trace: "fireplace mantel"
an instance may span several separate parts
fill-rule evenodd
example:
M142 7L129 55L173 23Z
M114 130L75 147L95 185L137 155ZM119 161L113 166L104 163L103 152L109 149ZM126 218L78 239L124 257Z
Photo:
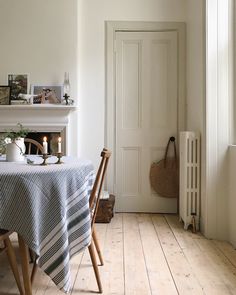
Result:
M65 154L69 151L68 147L70 143L69 133L70 123L70 113L76 111L78 107L70 105L42 104L36 105L4 105L0 106L0 132L3 132L7 129L15 127L19 123L23 124L26 127L39 132L60 132L63 138L64 150Z
M60 124L61 123L65 125L69 123L69 116L70 112L74 111L78 108L75 106L68 105L45 104L36 104L32 105L6 105L0 106L0 132L2 127L9 126L14 126L19 122L27 126L43 125L47 125L52 126L56 124Z
M63 110L67 112L70 112L71 110L75 110L77 107L73 105L69 105L51 104L34 104L30 105L0 105L0 112L11 110L9 111L16 110L39 110L37 111L46 110Z

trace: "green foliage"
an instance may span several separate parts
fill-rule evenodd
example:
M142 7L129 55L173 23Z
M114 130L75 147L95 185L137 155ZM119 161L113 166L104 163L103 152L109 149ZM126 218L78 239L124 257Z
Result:
M3 154L7 153L6 152L6 146L5 137L1 136L0 139L0 155Z
M4 138L10 138L12 142L13 141L16 139L21 138L25 138L30 131L31 133L31 130L27 128L24 128L22 124L21 123L17 123L18 129L18 130L13 129L7 130L6 130L4 134Z
M21 123L17 123L17 127L19 128L15 129L5 130L5 132L1 135L0 140L0 154L4 154L6 150L6 145L11 142L14 142L16 139L21 138L25 138L30 131L31 133L31 130L27 128L24 128L22 124Z

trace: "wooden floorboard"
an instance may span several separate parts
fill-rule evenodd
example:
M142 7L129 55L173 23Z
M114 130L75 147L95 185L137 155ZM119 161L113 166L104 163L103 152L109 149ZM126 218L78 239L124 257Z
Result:
M101 269L102 280L103 284L103 294L107 295L111 294L116 295L122 295L125 293L124 276L124 257L123 252L124 254L123 231L123 218L122 214L118 214L115 219L114 217L109 225L108 224L103 250L104 261L104 265Z
M192 234L191 232L183 231L182 226L177 220L175 216L166 216L166 219L177 241L191 268L192 272L197 279L205 295L206 294L232 294L230 289L222 277L223 272L221 272L221 265L215 256L213 261L211 258L211 255L209 255L210 251L214 256L215 254L214 249L210 247L208 251L204 251L200 246L203 241L207 241L211 246L211 241L206 240L202 235L198 234Z
M178 294L175 284L173 280L171 272L168 265L159 240L155 230L155 228L152 222L151 216L147 214L140 214L138 217L138 221L141 239L142 241L144 257L145 257L146 268L149 279L152 294Z
M194 294L199 295L204 293L198 279L195 275L187 259L171 229L166 221L165 217L154 215L152 218L155 227L166 258L174 280L178 290L180 294Z
M221 252L217 248L211 240L202 239L197 241L203 253L208 257L210 265L211 264L213 264L218 277L217 282L221 282L221 284L225 284L225 285L227 289L229 291L224 293L226 294L236 294L236 278L235 274L236 270L235 268Z
M124 263L125 273L125 294L136 295L142 294L147 295L151 294L150 285L148 275L146 269L145 257L144 256L141 238L139 229L138 220L138 214L128 214L123 214L124 238L124 257L125 265Z
M103 295L154 295L198 294L221 295L236 294L236 251L231 245L225 242L205 239L200 233L194 234L189 231L183 230L183 225L178 220L177 216L171 215L145 214L135 214L121 213L115 215L110 224L96 224L97 234L102 251L105 265L99 267L103 288ZM98 290L89 254L87 250L71 259L71 269L73 288L70 295L89 294L95 294ZM3 252L0 256L0 295L15 295L19 294L5 254ZM33 295L49 295L62 294L45 274L39 270L33 288ZM18 243L14 234L12 240L16 255L18 252Z
M215 245L229 261L232 265L236 267L236 249L232 247L229 243L227 243L220 241L212 240L214 241L212 241Z

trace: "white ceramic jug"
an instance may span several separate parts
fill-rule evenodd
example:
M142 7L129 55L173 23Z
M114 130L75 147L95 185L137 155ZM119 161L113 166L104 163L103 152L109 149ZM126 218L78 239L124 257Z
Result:
M17 139L16 139L12 142L8 144L7 143L6 150L6 161L11 162L21 162L25 160L24 155L25 151L24 138L19 138Z

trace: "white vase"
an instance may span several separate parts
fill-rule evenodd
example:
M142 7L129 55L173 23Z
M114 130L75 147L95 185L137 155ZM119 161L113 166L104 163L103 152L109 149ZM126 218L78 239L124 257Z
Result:
M12 142L8 144L7 143L6 150L6 161L9 162L21 162L25 160L24 155L25 151L24 138L18 138L20 139L16 139Z

